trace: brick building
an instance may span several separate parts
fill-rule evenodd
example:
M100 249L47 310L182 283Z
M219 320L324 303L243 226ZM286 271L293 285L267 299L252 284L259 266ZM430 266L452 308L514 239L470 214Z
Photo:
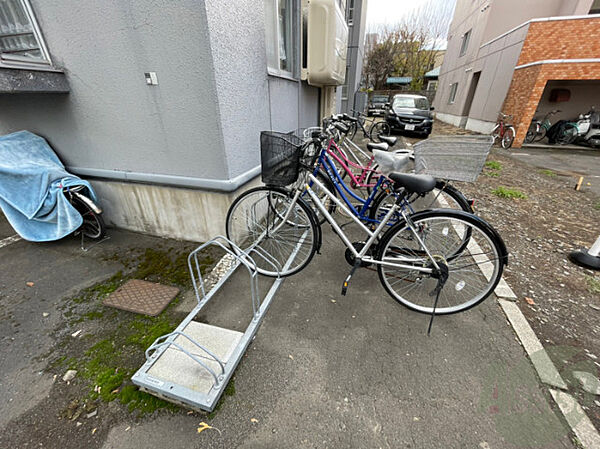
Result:
M600 107L600 0L458 0L448 39L448 50L442 66L435 104L438 118L452 124L485 133L490 132L500 111L513 115L517 134L514 146L521 146L532 118L542 118L549 110L558 109L562 111L553 117L553 121L573 118L595 106Z

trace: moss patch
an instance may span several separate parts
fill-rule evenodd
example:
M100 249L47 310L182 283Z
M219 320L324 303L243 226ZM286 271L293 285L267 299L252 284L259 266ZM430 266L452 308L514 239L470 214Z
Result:
M80 403L91 400L109 402L117 399L132 412L136 411L140 414L151 413L159 409L178 410L178 406L143 392L130 383L129 379L145 361L144 351L159 337L172 331L184 316L181 312L176 312L174 306L182 299L179 294L158 317L150 317L103 307L102 301L129 279L142 279L178 287L184 291L192 286L186 258L193 245L182 244L180 249L148 248L138 256L127 253L132 268L125 276L121 270L106 281L84 290L76 298L67 299L63 309L65 318L69 319L69 327L58 330L62 338L54 349L60 356L49 363L48 369L61 376L65 369L74 369L79 372L75 380L82 395ZM212 254L218 255L216 250L199 256L200 269L203 274L215 263ZM73 339L70 334L79 329L84 329L84 336ZM120 260L116 254L109 260ZM73 324L86 322L80 327Z
M502 169L502 166L500 162L494 161L488 161L485 163L485 167L492 170L496 170L498 171Z
M500 186L492 190L492 193L497 196L502 198L513 199L526 199L527 197L526 195L517 189L509 188L502 186Z
M545 175L549 177L556 177L557 175L554 171L547 169L542 169L544 170L540 170L540 173Z

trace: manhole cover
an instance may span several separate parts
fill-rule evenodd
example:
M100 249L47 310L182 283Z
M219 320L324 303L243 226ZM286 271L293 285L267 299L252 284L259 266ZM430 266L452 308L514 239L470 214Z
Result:
M155 316L162 312L169 303L176 297L179 292L178 288L135 279L127 282L106 298L103 302L104 305L132 312L137 313Z

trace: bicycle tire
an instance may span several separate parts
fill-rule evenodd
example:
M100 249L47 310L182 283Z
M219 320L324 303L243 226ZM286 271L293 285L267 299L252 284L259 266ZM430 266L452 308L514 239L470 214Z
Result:
M510 126L506 128L501 141L501 145L503 149L507 149L511 148L515 138L516 133L514 127Z
M409 202L414 212L438 208L446 208L460 210L470 213L474 213L472 205L462 193L453 186L441 180L436 180L436 189L439 193L433 191L428 194L422 199L416 198ZM369 219L378 221L386 214L385 205L392 205L395 201L397 193L382 191L374 200L369 212ZM448 196L451 201L445 198L445 203L438 198L443 193ZM434 201L438 202L437 207L432 207ZM397 218L401 219L400 213Z
M477 216L462 211L446 210L434 210L417 213L410 217L422 240L434 259L447 265L450 277L440 292L440 299L435 311L436 315L449 315L467 310L481 303L493 292L501 278L508 257L505 245L498 233L486 222ZM392 298L409 309L420 313L431 314L433 310L433 298L431 294L438 281L430 274L421 274L416 270L392 268L378 264L378 275L383 286ZM425 263L431 264L404 219L385 232L378 246L377 260L381 261L402 255L417 258L414 267L423 267ZM455 238L468 227L470 232L469 243L459 254L453 249L454 245L462 246L462 239ZM446 242L451 245L448 249L443 246ZM399 291L403 285L407 283L407 288ZM445 257L445 252L451 253L450 257ZM398 277L398 273L404 273L403 277ZM429 301L431 306L423 305ZM400 263L409 264L405 261Z
M381 143L381 140L379 138L379 133L387 136L391 135L391 129L389 125L388 125L386 121L380 121L374 123L371 127L369 131L369 137L373 142Z
M546 127L542 125L539 130L534 139L533 142L537 142L541 141L545 138L547 133L547 129Z
M500 125L498 124L496 124L491 133L491 135L493 138L494 139L493 144L495 144L500 137Z
M287 277L299 272L309 264L321 243L321 229L313 210L302 198L298 198L291 219L281 220L291 201L291 193L286 189L262 186L246 191L235 199L228 211L226 219L226 237L244 252L253 251L251 255L260 274L271 277ZM276 235L267 233L269 228L279 234L275 242ZM289 267L285 268L287 260L291 259ZM290 258L296 250L294 258ZM255 253L261 253L263 257Z
M356 122L352 122L349 126L349 129L347 135L347 139L348 137L351 141L353 139L356 134L357 130L357 126Z
M540 126L536 123L532 123L529 128L526 134L526 136L524 140L524 143L528 144L534 142L536 137L538 133L538 126Z
M364 182L367 186L366 189L369 197L371 194L373 189L374 188L369 186L369 184L376 184L381 173L377 173L378 165L377 163L373 163L370 168L371 170L366 176Z
M76 210L81 214L83 221L81 226L74 232L81 232L85 236L93 240L101 240L106 234L106 227L102 216L90 208L86 203L76 196L74 194L71 199L71 203Z

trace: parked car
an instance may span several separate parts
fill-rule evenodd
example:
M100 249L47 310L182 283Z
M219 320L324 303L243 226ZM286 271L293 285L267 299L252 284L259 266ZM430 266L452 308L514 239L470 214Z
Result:
M432 132L433 120L432 108L429 101L425 96L405 94L396 94L393 98L391 103L387 109L385 115L385 119L392 132L409 132L419 134L426 137Z
M368 116L384 116L385 112L385 106L389 101L389 97L385 95L373 95L370 100L368 104L367 113Z

